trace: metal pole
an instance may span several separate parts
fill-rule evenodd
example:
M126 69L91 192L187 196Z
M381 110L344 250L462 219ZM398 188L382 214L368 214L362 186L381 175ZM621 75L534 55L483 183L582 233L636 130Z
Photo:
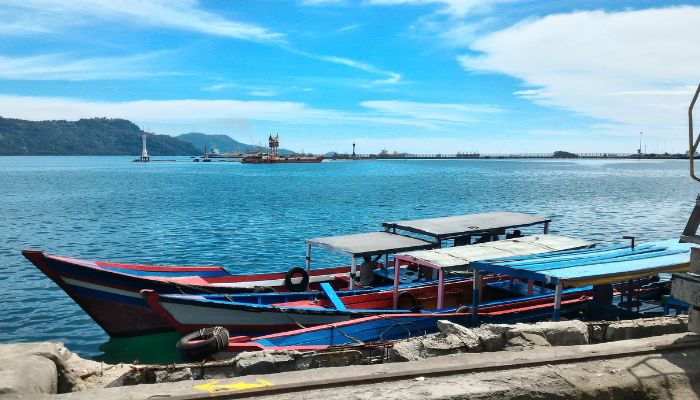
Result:
M352 255L352 260L350 276L350 285L349 289L354 291L356 272L356 259L354 255Z
M700 93L700 86L699 84L697 88L688 110L689 132L689 154L690 174L691 178L699 182L700 180L695 174L694 165L694 155L698 146L700 139L700 135L694 143L693 139L694 135L693 130L693 123L692 114L694 106Z
M384 270L386 271L388 270L389 260L389 254L388 251L385 255Z
M398 260L395 255L394 262L394 274L393 301L393 308L397 310L398 304L398 289L400 273Z
M552 320L555 322L559 322L560 320L561 298L562 298L563 283L559 280L556 285L555 300Z
M438 271L438 295L437 306L438 310L443 308L444 300L444 272L441 267Z
M311 244L309 243L307 243L306 256L306 268L307 272L310 272L311 264Z
M543 234L544 232L544 234L548 234L549 232L549 223L547 220L544 224Z
M475 326L478 325L478 310L479 298L480 294L479 294L481 283L481 277L479 269L473 269L473 280L472 303L472 321Z

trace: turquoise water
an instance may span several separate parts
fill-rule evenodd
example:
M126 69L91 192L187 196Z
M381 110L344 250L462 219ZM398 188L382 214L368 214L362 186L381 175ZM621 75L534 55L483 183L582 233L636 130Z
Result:
M687 177L687 161L531 160L452 160L329 162L304 165L244 165L236 163L193 163L184 158L172 163L131 164L131 157L0 157L0 342L60 340L82 356L121 361L168 359L172 351L173 335L143 340L111 340L54 284L20 255L21 248L34 247L54 254L115 261L183 265L223 265L235 273L285 270L304 263L304 238L379 230L384 220L409 219L498 210L530 212L553 217L552 232L578 236L602 243L620 242L623 235L636 235L641 241L679 237L700 188ZM318 250L314 255L314 266L347 261ZM153 342L164 343L158 354L142 350L154 348Z

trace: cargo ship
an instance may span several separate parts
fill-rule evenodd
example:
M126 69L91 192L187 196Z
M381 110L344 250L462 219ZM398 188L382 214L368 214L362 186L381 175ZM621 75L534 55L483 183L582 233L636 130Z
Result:
M324 157L320 156L314 156L296 155L296 154L280 156L278 151L279 147L279 135L274 135L276 136L269 135L269 143L270 153L264 153L261 152L247 155L241 159L241 163L256 163L260 164L277 163L318 163L324 160Z

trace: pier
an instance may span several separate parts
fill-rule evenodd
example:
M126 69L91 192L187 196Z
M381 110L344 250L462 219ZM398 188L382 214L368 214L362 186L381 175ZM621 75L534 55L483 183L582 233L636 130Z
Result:
M325 157L334 160L413 160L466 159L688 159L687 155L681 154L649 154L627 153L567 153L568 157L557 154L559 152L549 153L542 152L543 153L456 153L452 154L434 153L419 154L405 153L369 154L337 154Z

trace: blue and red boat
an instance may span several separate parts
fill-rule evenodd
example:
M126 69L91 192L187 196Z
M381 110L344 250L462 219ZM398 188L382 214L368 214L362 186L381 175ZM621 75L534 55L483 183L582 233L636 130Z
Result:
M23 255L58 285L112 337L136 336L172 330L166 321L151 310L139 292L145 289L162 294L203 294L257 292L277 292L318 290L320 283L329 283L335 291L365 289L358 282L356 258L370 256L384 256L384 262L375 264L376 278L372 284L374 292L392 283L390 253L433 248L459 237L467 237L469 243L473 234L494 239L504 234L506 229L544 224L546 233L550 219L528 214L504 212L495 212L421 220L385 223L386 231L307 240L306 267L294 267L287 272L235 275L218 266L185 267L132 264L81 259L47 254L40 250L23 250ZM350 266L311 269L311 245L350 255ZM562 244L566 249L593 245L582 240L574 240ZM434 238L429 241L396 233L397 229ZM411 283L420 277L403 275L400 282ZM531 251L542 252L564 249L544 246Z

